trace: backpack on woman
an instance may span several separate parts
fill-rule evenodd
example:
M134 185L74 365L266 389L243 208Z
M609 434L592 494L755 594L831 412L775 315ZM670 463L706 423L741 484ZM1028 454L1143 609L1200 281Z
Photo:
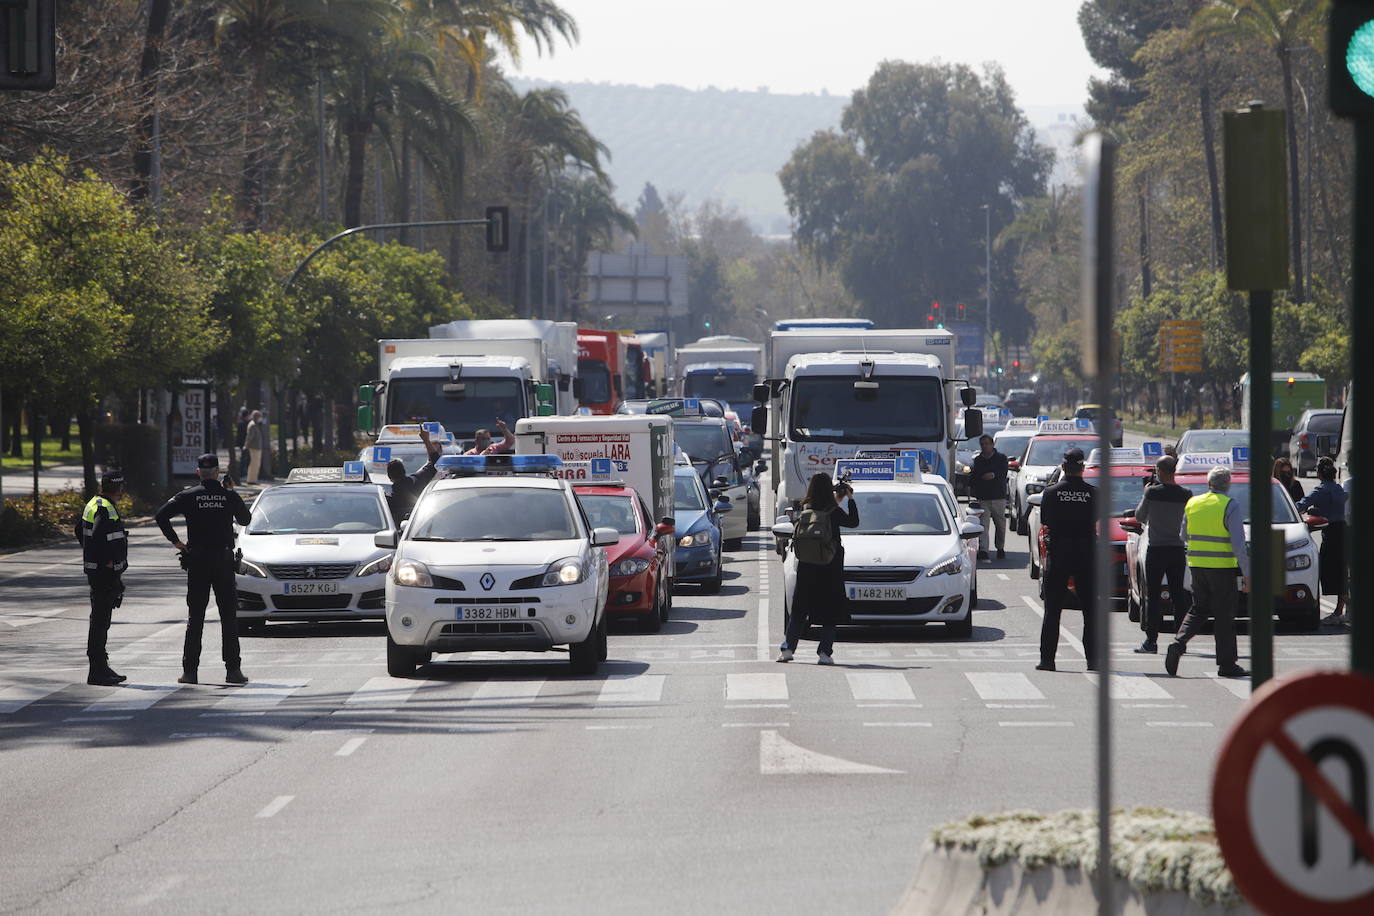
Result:
M792 539L793 551L799 562L821 565L827 565L834 560L838 548L830 515L836 508L832 507L828 509L819 510L812 508L805 508L796 519Z

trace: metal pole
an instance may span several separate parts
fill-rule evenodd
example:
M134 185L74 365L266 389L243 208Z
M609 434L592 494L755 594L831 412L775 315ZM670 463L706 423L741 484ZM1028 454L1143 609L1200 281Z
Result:
M328 221L327 169L327 154L325 128L325 112L323 82L323 68L317 68L316 101L317 127L317 145L319 208L319 219L323 223Z
M983 208L985 212L985 311L986 333L991 340L991 286L992 282L991 267L990 204L984 204Z
M1374 403L1374 365L1358 356L1357 347L1374 339L1374 311L1370 308L1374 293L1374 121L1357 117L1353 122L1355 141L1355 163L1353 215L1351 326L1352 336L1352 402L1358 402L1360 410L1369 411ZM1347 613L1351 623L1351 669L1374 676L1374 612L1352 612L1362 595L1373 592L1374 577L1364 571L1367 567L1357 564L1350 566L1352 594ZM1353 436L1352 449L1355 460L1374 454L1374 422L1364 423L1364 414L1352 409ZM1348 557L1367 557L1374 546L1374 527L1356 524L1346 526L1352 544L1347 545ZM1351 483L1351 517L1359 520L1374 517L1374 491L1367 486Z
M464 226L487 226L488 219L477 219L439 220L399 223L371 224L358 226L342 231L327 239L310 252L293 271L284 284L284 291L289 290L301 272L316 256L339 240L367 231L405 228Z
M1272 563L1275 554L1272 539L1272 489L1270 468L1272 460L1272 311L1273 293L1269 290L1252 290L1250 294L1250 416L1250 557L1249 626L1251 646L1251 690L1257 689L1273 675L1272 641L1273 637L1272 611L1275 585Z

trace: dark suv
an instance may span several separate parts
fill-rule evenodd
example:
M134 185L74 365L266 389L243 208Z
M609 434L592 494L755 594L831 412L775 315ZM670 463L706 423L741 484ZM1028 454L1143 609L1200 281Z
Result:
M1002 405L1010 410L1014 417L1036 417L1040 410L1040 400L1038 396L1033 390L1025 389L1012 389L1007 394Z
M1288 447L1289 458L1298 476L1304 476L1314 469L1319 458L1324 457L1335 458L1339 451L1344 411L1339 409L1307 409L1302 414L1294 427Z

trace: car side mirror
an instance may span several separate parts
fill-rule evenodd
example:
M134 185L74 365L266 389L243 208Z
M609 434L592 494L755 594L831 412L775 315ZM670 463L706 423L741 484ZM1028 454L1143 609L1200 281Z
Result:
M603 547L612 546L618 543L620 538L619 532L615 528L601 527L593 529L592 536L592 544L596 547Z
M1119 524L1124 531L1135 534L1141 534L1144 530L1143 524L1133 518L1128 517L1122 519Z
M1020 466L1020 461L1017 459L1008 459L1008 470L1011 471L1019 470Z
M766 404L770 398L771 392L771 387L766 383L758 383L752 386L752 396L754 401L758 404Z
M972 438L981 436L984 429L982 410L970 407L964 411L963 419L964 429L964 438Z
M750 424L752 432L760 436L766 436L768 425L768 407L760 405L755 407L751 411Z
M984 527L973 522L966 522L961 525L959 537L965 540L979 537L984 533Z
M675 527L670 519L666 519L655 526L654 532L656 537L666 537L675 534Z
M1314 531L1326 528L1329 524L1329 520L1323 517L1310 514L1304 517L1304 523L1309 531Z
M1041 506L1043 499L1043 493L1037 493L1035 494L1031 494L1027 499L1028 504L1032 506Z
M794 526L792 522L788 521L781 521L774 524L771 529L772 533L777 537L784 538L791 538L794 533Z
M393 550L397 547L397 535L396 531L386 530L374 533L374 544L377 548Z
M723 476L719 476L714 479L711 486L718 488L725 488L729 486L729 482L727 478Z
M734 508L729 498L721 494L713 509L718 514L724 514L733 511Z
M971 387L964 387L960 389L960 396L962 404L966 407L974 407L976 403L977 393L975 389Z

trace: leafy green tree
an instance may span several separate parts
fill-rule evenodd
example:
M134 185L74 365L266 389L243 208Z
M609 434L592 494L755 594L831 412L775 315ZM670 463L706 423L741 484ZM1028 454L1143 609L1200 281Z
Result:
M1150 36L1161 29L1178 27L1186 24L1190 7L1196 0L1086 0L1079 9L1078 20L1084 44L1095 63L1109 72L1106 78L1093 77L1089 79L1087 113L1100 126L1111 126L1120 123L1128 110L1144 98L1147 91L1138 83L1144 71L1135 58Z

